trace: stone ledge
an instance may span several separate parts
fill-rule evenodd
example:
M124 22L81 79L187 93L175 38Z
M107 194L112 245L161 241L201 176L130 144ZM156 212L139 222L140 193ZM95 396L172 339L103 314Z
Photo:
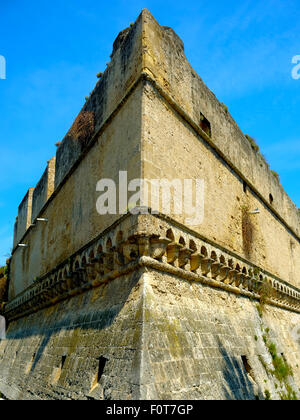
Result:
M134 216L128 213L89 244L33 284L23 292L5 305L4 315L10 321L20 318L95 287L143 267L172 274L179 278L192 282L198 282L215 288L219 288L235 294L258 300L262 299L264 287L268 286L268 295L264 298L269 304L300 313L300 290L262 269L203 238L180 225L168 217L161 215L142 214Z

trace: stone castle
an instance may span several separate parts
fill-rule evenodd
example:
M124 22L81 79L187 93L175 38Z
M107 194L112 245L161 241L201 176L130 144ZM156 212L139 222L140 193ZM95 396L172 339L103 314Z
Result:
M9 268L8 298L1 310L7 322L6 340L0 340L0 393L8 399L184 399L296 399L300 395L300 218L298 210L287 195L250 138L245 137L225 107L203 83L186 59L183 43L171 28L160 26L147 10L143 10L136 22L119 34L114 44L110 62L68 133L58 147L36 187L30 188L19 207L14 233L14 245ZM128 179L204 179L204 222L196 226L186 226L186 214L150 212L99 215L95 205L99 194L96 190L97 181L106 178L119 183L119 171L127 171Z

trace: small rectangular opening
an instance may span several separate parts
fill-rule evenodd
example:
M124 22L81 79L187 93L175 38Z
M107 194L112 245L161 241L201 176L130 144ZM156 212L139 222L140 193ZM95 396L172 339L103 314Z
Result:
M247 356L243 355L242 354L241 358L245 369L247 373L247 374L251 375L252 371L252 369L248 361L248 360Z
M103 374L105 368L106 362L107 364L108 359L102 356L99 359L98 369L97 382L99 383Z
M203 131L210 137L211 137L211 125L210 123L205 116L201 113L200 114L200 126Z
M61 358L61 359L59 367L54 368L54 370L52 376L52 385L55 385L59 380L61 376L67 357L68 356L64 355Z
M243 364L245 370L248 376L248 378L252 381L256 382L255 376L251 366L249 362L248 357L246 355L242 355L241 357Z
M65 354L64 356L62 356L61 364L61 368L62 370L64 366L66 361L67 356Z

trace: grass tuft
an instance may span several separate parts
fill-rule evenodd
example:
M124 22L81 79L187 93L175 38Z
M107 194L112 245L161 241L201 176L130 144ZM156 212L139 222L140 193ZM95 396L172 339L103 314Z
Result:
M245 134L245 136L249 142L252 148L255 152L258 152L259 151L259 147L255 139L250 136L247 134Z
M271 395L269 390L265 390L265 400L270 401L271 399Z

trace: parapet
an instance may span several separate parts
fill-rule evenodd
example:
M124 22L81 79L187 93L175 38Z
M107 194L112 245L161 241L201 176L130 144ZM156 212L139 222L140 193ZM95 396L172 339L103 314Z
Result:
M18 211L18 215L14 231L15 236L14 237L14 244L18 244L31 224L32 206L32 202L34 190L34 188L30 188L19 206Z
M54 190L55 172L55 163L56 159L54 156L48 163L47 167L45 171L40 180L35 188L33 193L32 204L32 212L31 219L32 223L33 223L47 201L52 194Z
M18 244L30 226L31 226L41 210L52 194L54 190L55 172L55 162L56 158L54 156L48 163L45 171L40 180L35 188L30 188L19 206L18 211L18 216L16 219L14 227L14 233L13 246L14 250Z

